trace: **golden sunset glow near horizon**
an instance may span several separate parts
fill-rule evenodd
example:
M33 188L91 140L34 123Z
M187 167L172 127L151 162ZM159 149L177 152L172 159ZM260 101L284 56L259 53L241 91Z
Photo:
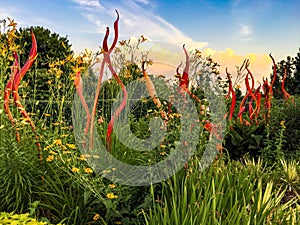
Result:
M215 0L174 1L168 0L163 1L155 0L56 0L49 1L31 0L0 0L0 20L9 17L15 19L19 27L42 26L60 35L68 37L75 53L83 52L86 48L94 52L99 50L107 26L113 28L113 23L116 17L115 9L120 13L119 30L119 40L127 40L133 37L137 38L143 35L152 42L165 43L163 46L159 44L157 54L152 55L157 62L148 71L163 74L175 74L174 70L184 59L182 48L183 43L189 51L196 48L202 52L204 56L209 56L220 65L219 70L224 78L226 66L233 77L236 73L236 66L240 66L245 59L250 59L250 69L258 82L264 77L269 77L272 72L272 65L269 53L274 57L276 62L283 60L288 56L294 57L298 51L300 46L299 12L300 8L300 2L296 0L287 1L273 0L260 1L230 0L223 1ZM176 46L172 50L164 49L164 45Z

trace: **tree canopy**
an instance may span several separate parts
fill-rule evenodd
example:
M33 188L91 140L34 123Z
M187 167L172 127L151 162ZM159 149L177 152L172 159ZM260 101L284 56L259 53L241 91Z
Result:
M25 28L21 28L15 33L18 37L15 42L21 47L21 54L25 56L21 58L21 64L25 63L27 55L29 54L31 46L31 39L30 30L32 29L35 35L37 42L38 49L37 64L37 68L42 69L42 68L49 69L49 64L53 59L60 60L64 60L71 55L73 55L73 51L71 49L71 45L66 37L60 37L59 34L50 31L50 30L43 27L37 26L38 27Z
M286 60L282 60L276 64L277 68L276 72L277 74L277 78L274 83L273 89L275 98L281 98L283 94L281 88L281 82L282 82L285 70L286 68L287 73L285 83L285 89L289 94L294 95L299 95L300 93L300 49L299 47L299 51L295 57L288 56ZM271 78L272 79L273 78L273 74L272 73Z

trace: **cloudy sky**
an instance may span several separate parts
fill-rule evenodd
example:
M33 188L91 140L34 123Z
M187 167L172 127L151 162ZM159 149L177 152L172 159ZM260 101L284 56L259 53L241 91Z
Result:
M227 66L231 72L235 73L235 65L240 65L246 57L250 59L252 70L259 80L263 76L268 76L271 71L271 62L267 54L272 53L277 62L289 56L295 56L300 46L300 0L227 0L223 1L215 0L179 0L175 1L167 0L33 0L0 0L0 19L8 17L15 19L20 27L37 26L42 26L63 36L67 36L76 52L82 52L86 48L97 51L102 42L106 26L112 27L116 17L115 10L120 13L120 40L136 37L142 35L155 42L160 42L169 45L177 46L180 52L181 44L186 44L187 48L196 48L209 55L222 66L221 71Z

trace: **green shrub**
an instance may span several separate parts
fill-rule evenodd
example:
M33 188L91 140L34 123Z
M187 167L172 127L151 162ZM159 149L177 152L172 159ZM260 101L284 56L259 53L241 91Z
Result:
M29 213L22 214L18 214L2 212L0 214L0 224L5 225L25 225L50 225L49 223L36 220L36 219L29 216Z
M300 97L295 96L295 105L291 102L279 101L281 100L274 101L274 104L272 106L272 113L270 131L270 139L274 142L276 138L280 132L281 127L281 123L283 123L285 128L283 133L284 139L282 145L282 149L283 153L286 158L299 158L300 154Z

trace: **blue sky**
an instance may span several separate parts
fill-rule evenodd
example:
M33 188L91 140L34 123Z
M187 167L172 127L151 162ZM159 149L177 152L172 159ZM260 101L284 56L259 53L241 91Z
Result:
M255 68L260 66L263 72L271 62L265 58L271 52L277 61L284 59L289 55L295 56L300 46L300 1L296 0L287 1L283 0L227 0L223 1L215 0L180 0L176 1L164 0L60 0L0 0L0 19L11 16L21 27L36 26L42 26L63 36L67 35L75 51L79 52L87 48L96 51L101 44L106 25L112 27L116 15L115 8L120 12L120 40L143 35L151 40L163 42L179 46L185 44L190 48L194 47L207 52L217 59L221 64L242 62L245 57L252 58Z

